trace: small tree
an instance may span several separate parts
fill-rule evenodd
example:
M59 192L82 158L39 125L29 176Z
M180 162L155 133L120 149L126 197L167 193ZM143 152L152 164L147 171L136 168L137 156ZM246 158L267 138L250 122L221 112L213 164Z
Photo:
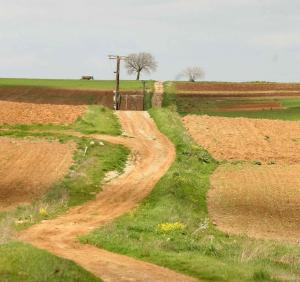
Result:
M141 53L129 54L126 60L126 66L128 74L132 74L136 73L137 77L136 76L136 80L139 80L142 72L149 73L156 70L157 66L157 64L152 54L143 52Z
M203 78L205 75L204 71L199 67L188 67L182 72L182 76L187 77L190 82L194 82L199 79Z

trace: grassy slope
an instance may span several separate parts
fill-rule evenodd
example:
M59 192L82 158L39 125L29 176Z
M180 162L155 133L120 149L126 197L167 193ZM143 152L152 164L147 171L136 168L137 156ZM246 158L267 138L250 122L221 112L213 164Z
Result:
M116 252L135 257L174 269L181 272L209 281L277 281L293 279L300 279L300 248L269 241L263 241L253 240L245 237L231 236L217 231L208 218L205 196L209 186L209 177L217 166L216 162L201 148L192 141L185 131L177 114L166 109L151 110L151 114L162 132L168 136L176 146L177 157L175 162L167 173L156 186L151 194L141 203L137 209L119 218L112 223L81 238L82 241ZM174 223L176 222L183 224L185 228L173 230L175 225L171 225L167 231L161 231L160 223Z
M121 135L121 128L112 110L101 106L94 105L90 105L88 110L83 116L78 118L73 127L76 130L86 134L91 134L96 133L114 135Z
M4 245L0 245L0 281L19 282L40 282L44 281L51 282L78 281L87 281L91 282L100 280L72 262L64 259L58 258L44 251L39 250L28 245L15 242Z
M0 78L0 87L11 86L30 86L35 87L33 86L43 87L66 88L75 88L82 89L86 88L97 89L110 90L114 89L115 85L114 80L97 80L89 81L83 80L77 79L79 80L53 79L30 79L8 78ZM121 89L126 90L142 90L142 82L133 80L122 80L120 86Z
M52 218L66 211L68 207L84 203L85 201L93 199L95 195L101 188L100 184L107 172L113 170L122 171L128 156L129 150L122 146L110 144L106 142L99 143L99 141L88 138L77 138L66 135L65 127L40 126L34 125L30 127L19 125L0 132L0 136L9 136L19 138L45 138L51 140L58 139L62 142L72 141L77 143L77 150L74 156L74 163L66 177L61 181L53 185L49 192L40 199L29 205L20 206L13 211L0 213L0 281L98 281L97 279L74 264L58 258L29 246L15 243L14 242L8 243L16 230L22 229L47 219ZM90 109L93 113L87 113L87 117L83 117L83 120L88 121L88 131L112 134L116 135L120 133L120 126L115 115L108 109L103 110L102 107L94 106ZM75 128L82 131L87 131L81 119L75 124ZM29 129L40 129L35 132L28 132ZM45 132L44 129L51 130L56 130L56 132ZM41 208L47 211L41 213ZM31 258L30 262L27 261Z

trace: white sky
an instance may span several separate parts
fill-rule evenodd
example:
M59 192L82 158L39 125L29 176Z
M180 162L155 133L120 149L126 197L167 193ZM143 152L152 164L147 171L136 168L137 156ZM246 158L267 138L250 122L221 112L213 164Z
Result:
M148 51L154 55L159 65L157 72L145 78L164 79L174 79L184 67L198 65L206 71L206 80L248 81L253 80L288 81L300 81L300 0L145 0L31 0L0 0L0 77L38 77L61 78L76 78L88 73L99 79L113 79L114 64L107 59L108 54L117 54L126 55L133 52ZM128 76L123 71L123 78Z

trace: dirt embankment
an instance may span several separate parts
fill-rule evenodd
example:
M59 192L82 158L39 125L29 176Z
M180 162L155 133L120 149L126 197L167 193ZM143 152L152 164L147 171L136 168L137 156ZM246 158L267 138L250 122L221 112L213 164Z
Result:
M299 215L300 209L299 205L300 195L300 122L296 122L269 120L260 120L241 118L226 118L202 116L186 116L183 120L190 133L196 141L204 147L218 160L243 161L249 161L246 163L226 164L219 167L211 177L211 188L208 193L207 202L210 215L219 228L225 232L237 234L246 234L253 237L275 239L299 243L300 221Z
M130 148L134 157L132 164L128 166L124 174L104 185L103 191L98 194L95 200L78 207L73 208L65 215L53 220L46 221L25 231L20 234L19 238L40 248L45 249L59 256L69 258L106 281L195 281L196 280L158 266L140 261L124 256L111 253L89 245L82 245L76 240L77 236L90 232L91 230L111 221L122 214L134 208L152 189L157 182L165 173L175 159L175 150L173 144L163 135L159 132L154 123L146 112L118 112L122 127L128 137L116 137L93 135L94 138L124 145Z
M60 89L41 87L0 87L0 124L72 124L81 115L87 110L87 105L92 104L97 104L105 106L109 108L113 108L113 91L101 90L64 89ZM143 110L143 101L144 97L142 91L127 91L121 93L121 110Z
M23 87L19 86L17 87L0 87L0 101L5 101L27 103L61 105L82 105L97 104L105 106L112 109L113 107L113 90L74 89L51 88L45 87ZM121 91L122 101L121 109L134 110L143 110L143 95L142 91L129 91Z
M73 161L73 153L75 149L75 144L71 143L65 144L61 144L57 142L37 141L20 140L16 139L0 138L0 211L14 207L21 203L29 203L36 199L45 193L50 187L54 183L64 176L67 172Z

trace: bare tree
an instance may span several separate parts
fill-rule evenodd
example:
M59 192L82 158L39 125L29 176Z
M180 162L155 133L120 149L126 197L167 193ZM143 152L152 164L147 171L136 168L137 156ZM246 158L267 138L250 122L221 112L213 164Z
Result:
M182 76L187 77L190 82L194 82L199 79L203 78L205 75L204 71L199 67L195 66L196 67L189 67L184 70L181 75Z
M156 70L157 66L157 64L152 54L143 52L141 53L129 54L126 60L126 66L128 74L132 74L136 73L137 76L135 80L139 80L142 72L149 73Z

